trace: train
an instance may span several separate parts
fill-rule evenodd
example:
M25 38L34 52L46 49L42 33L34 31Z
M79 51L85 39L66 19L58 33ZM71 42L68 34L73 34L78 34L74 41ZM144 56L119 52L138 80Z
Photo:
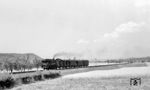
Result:
M89 65L89 61L87 60L71 60L67 59L65 60L57 58L58 59L46 59L42 60L42 67L44 70L55 69L63 69L76 68L87 67Z

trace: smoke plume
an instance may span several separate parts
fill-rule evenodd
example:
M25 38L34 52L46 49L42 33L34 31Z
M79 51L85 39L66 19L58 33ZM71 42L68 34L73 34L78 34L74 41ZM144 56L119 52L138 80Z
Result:
M53 57L54 59L58 58L69 59L75 59L80 58L84 55L77 53L65 52L58 52L60 53L56 53Z

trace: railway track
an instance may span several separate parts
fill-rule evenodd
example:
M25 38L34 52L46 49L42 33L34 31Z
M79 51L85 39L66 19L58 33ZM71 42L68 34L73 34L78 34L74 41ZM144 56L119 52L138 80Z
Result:
M102 67L106 67L118 65L124 65L129 63L124 63L122 64L114 64L102 65L98 65L85 67L78 67L81 68L89 68ZM29 71L19 72L13 72L10 74L17 74L30 73L37 72L37 70L31 70L33 71ZM66 69L51 69L54 70L60 70L58 71L63 70L76 69L79 69L77 68L68 68ZM41 71L45 71L43 70L38 70Z
M96 67L104 67L117 65L121 65L130 64L128 63L123 63L119 64L113 64L101 65L89 66L88 65L89 68Z

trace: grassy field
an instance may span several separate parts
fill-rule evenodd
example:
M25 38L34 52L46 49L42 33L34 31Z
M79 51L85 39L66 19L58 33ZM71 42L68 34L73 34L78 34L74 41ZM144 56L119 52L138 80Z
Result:
M54 70L49 70L52 72L59 72L63 77L65 75L78 73L85 72L93 71L98 70L110 70L117 69L125 67L144 67L148 65L145 63L133 63L131 64L124 64L118 65L120 64L116 65L104 66L97 67L83 68L67 69L63 70L56 70L58 71Z
M34 83L30 85L25 85L21 87L18 87L11 90L150 90L150 77L148 76L140 76L142 80L142 84L138 86L130 86L130 78L132 77L118 77L102 78L86 78L70 79L65 79L61 78L52 80L49 80L44 82Z
M93 77L71 78L63 78L67 75L73 73L81 72L85 72L97 70L103 71L104 70L113 70L119 68L126 67L121 65L117 66L113 66L115 67L109 66L111 67L102 67L92 68L84 69L86 68L79 69L65 70L61 70L61 74L64 76L56 79L43 81L26 85L24 85L11 89L14 90L150 90L150 77L149 75L135 76L123 76L105 77ZM142 81L141 85L137 86L130 86L130 78L134 78L136 77L140 77ZM141 67L146 66L145 64L141 64L135 63L137 64L127 65L125 66L127 67Z

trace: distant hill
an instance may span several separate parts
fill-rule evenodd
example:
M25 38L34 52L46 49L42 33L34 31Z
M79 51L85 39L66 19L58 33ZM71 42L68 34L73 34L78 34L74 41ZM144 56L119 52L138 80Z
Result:
M40 57L32 53L19 54L17 53L0 53L0 69L4 69L8 70L15 69L23 69L32 68L40 66L40 64L39 66L40 62L43 58Z
M117 63L126 62L130 63L139 62L150 62L150 56L146 56L148 57L135 57L122 59L109 59L105 61L108 62L112 62Z
M129 58L115 59L94 59L89 61L92 63L101 63L105 62L110 63L122 63L126 62L130 63L139 62L150 62L150 56L146 56L148 57L133 57Z
M28 62L33 63L34 60L42 60L42 58L32 53L21 54L15 53L0 53L0 62L6 61L6 60L11 62L15 61L24 60L30 61Z

